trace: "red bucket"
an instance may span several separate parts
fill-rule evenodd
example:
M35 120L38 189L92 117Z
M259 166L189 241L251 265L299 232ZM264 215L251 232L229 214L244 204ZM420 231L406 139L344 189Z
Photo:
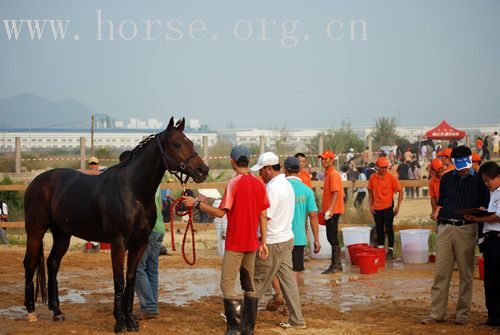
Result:
M358 261L357 260L357 254L364 251L368 246L367 244L357 244L352 246L352 256L351 260L354 265L359 265Z
M357 248L361 246L368 246L368 244L364 243L360 243L362 244L354 244L347 246L348 252L349 252L349 256L352 265L356 265L356 257L355 248Z
M386 250L383 248L374 248L373 252L377 252L379 259L378 265L377 265L379 269L381 268L385 268L386 263L385 260L386 254Z
M103 250L110 250L111 248L111 244L109 243L101 242L100 245L100 249Z
M479 277L480 280L484 280L484 258L482 257L478 257L478 261Z
M373 274L378 272L379 254L380 253L372 252L361 252L356 255L357 261L359 265L361 274Z

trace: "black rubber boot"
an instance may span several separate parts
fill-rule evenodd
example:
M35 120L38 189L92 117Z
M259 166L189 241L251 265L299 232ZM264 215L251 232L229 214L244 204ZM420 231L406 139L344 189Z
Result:
M258 303L258 299L254 297L250 297L244 296L243 306L242 329L242 335L253 335L256 321Z
M340 246L337 246L333 249L332 262L335 272L342 272L343 270L342 264L341 261L341 253Z
M241 317L242 301L235 299L224 299L224 306L225 314L227 322L227 327L225 335L241 335Z

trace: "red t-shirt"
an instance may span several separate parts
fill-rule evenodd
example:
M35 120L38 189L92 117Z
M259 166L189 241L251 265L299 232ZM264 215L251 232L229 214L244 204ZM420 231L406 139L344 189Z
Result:
M239 174L228 182L219 208L227 210L226 214L228 221L225 244L225 249L230 251L243 252L256 251L259 246L259 242L257 234L261 212L270 207L264 183L256 177L250 174Z

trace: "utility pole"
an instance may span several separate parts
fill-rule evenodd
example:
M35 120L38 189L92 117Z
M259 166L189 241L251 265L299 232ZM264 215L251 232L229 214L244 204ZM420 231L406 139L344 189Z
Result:
M94 125L95 121L94 114L92 114L91 121L91 142L90 155L91 157L94 156Z

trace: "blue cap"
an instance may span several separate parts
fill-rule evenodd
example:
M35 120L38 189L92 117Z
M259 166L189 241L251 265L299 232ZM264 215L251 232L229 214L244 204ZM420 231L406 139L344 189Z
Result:
M292 156L285 159L284 164L284 168L288 171L294 173L296 173L300 171L300 162L298 159L298 158Z
M236 162L241 157L246 157L248 160L250 157L250 153L249 149L244 146L239 145L234 147L233 147L230 154L231 159L235 160Z
M455 166L456 170L468 169L472 168L472 160L471 156L465 156L467 157L453 158L452 157L452 161Z

